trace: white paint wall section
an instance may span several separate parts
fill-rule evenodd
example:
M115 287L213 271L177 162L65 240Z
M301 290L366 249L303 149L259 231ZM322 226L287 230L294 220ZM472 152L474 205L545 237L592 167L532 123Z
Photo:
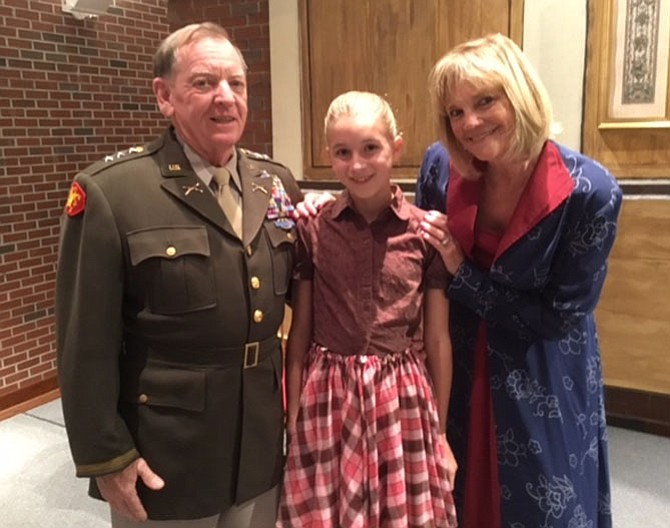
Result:
M575 150L581 150L581 138L584 66L585 58L587 0L525 0L524 5L524 51L538 72L548 90L554 111L554 120L563 130L554 137L559 142Z
M273 158L289 167L297 179L303 179L302 125L300 96L301 90L300 55L300 34L298 10L298 0L269 0L269 9L270 55L271 63L273 139Z

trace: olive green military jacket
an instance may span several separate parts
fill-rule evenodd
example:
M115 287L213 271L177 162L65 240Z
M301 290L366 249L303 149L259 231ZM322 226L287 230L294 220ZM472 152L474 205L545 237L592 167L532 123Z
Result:
M277 330L282 321L292 265L295 228L290 217L291 205L303 198L289 170L266 157L238 149L238 170L242 181L243 239L237 238L213 194L194 173L171 129L153 143L118 153L85 169L74 178L64 217L59 252L56 301L58 373L67 432L78 476L93 477L116 472L140 456L165 480L164 490L152 491L139 484L140 497L152 519L188 519L214 515L230 505L253 497L279 483L282 466L283 413L281 397L281 356ZM99 497L92 478L91 494Z

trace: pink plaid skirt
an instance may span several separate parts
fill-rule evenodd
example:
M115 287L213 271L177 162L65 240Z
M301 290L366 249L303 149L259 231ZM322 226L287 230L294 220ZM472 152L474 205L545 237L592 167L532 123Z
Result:
M447 476L443 448L440 443L437 410L426 366L410 351L386 357L340 355L314 345L309 352L303 373L303 386L296 432L290 443L277 524L281 528L364 528L456 527L456 516Z

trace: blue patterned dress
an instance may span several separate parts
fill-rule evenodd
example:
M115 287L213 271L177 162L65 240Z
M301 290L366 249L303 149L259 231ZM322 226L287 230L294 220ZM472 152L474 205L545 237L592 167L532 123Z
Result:
M482 320L486 330L486 356L493 417L502 528L608 528L612 526L602 374L598 340L593 313L605 279L608 255L614 241L622 194L616 182L605 168L585 156L548 141L488 269L484 269L474 264L475 223L482 182L464 180L450 164L447 152L438 144L431 145L424 158L417 187L416 205L448 213L450 231L467 256L448 288L454 356L454 382L449 418L449 440L460 464L455 495L457 510L461 512L467 463L468 427L476 340Z

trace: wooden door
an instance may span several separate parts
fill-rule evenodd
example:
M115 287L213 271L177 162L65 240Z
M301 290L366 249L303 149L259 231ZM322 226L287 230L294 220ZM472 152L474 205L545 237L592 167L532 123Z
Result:
M328 168L323 130L323 120L331 99L348 90L372 91L385 96L393 108L406 142L406 151L396 173L399 179L415 179L425 148L437 138L436 130L426 78L438 58L455 45L468 39L494 32L509 35L520 43L523 0L349 0L301 0L303 94L302 100L304 127L305 179L328 179L332 177Z

